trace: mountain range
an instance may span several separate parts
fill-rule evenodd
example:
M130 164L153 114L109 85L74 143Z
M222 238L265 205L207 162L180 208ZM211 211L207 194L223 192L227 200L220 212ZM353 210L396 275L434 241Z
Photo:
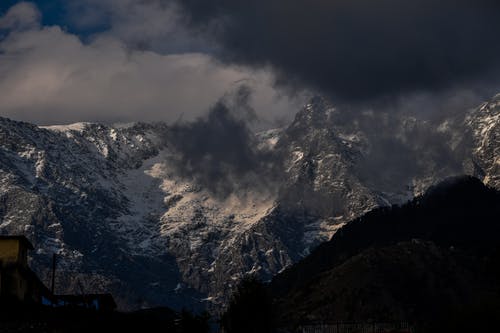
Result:
M346 120L344 110L338 110L327 100L317 97L299 111L291 124L283 128L250 134L238 119L229 113L211 114L196 126L187 124L141 123L122 125L83 123L60 126L41 126L0 118L0 233L5 234L24 234L34 243L35 249L31 256L31 265L44 281L49 281L52 254L57 252L56 293L112 291L122 310L162 305L174 308L209 308L225 304L233 289L244 276L251 274L267 281L308 255L320 244L330 239L341 227L376 207L405 203L448 176L466 174L475 176L491 187L500 189L500 94L475 109L438 121L430 122L401 114L389 115L370 111L354 114ZM227 148L224 144L239 140L241 131L222 135L220 131L206 129L225 122L239 125L245 136L242 144ZM243 152L245 166L238 164L233 157Z

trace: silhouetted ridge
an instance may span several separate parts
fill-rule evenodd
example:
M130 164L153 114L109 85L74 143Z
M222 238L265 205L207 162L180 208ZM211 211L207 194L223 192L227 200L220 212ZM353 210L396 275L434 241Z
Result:
M424 194L401 206L397 206L378 208L351 222L337 232L330 241L321 245L309 256L273 279L272 289L278 297L291 290L300 288L323 272L341 264L350 258L369 248L389 246L405 241L420 240L431 241L439 246L455 247L482 252L487 251L499 244L500 238L500 193L486 186L476 178L467 176L448 179L430 189Z
M457 177L451 177L444 180L438 184L430 187L423 196L418 197L421 203L432 205L432 204L436 205L442 202L458 201L466 203L471 198L494 195L495 190L486 186L477 178L470 176L461 176Z

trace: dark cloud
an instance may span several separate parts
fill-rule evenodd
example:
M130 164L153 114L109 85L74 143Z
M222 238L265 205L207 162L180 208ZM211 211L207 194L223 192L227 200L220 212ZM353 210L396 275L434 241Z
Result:
M256 119L255 111L250 107L251 89L243 84L233 95L223 97L212 107L207 115L191 122L175 124L169 134L168 142L172 144L177 152L174 165L180 174L196 181L199 185L220 197L224 198L233 193L242 194L243 190L250 189L269 193L277 190L276 185L280 167L280 157L268 150L259 146L257 138L248 127L248 122Z
M474 85L484 81L498 81L500 58L500 2L496 0L380 0L376 1L352 0L178 0L194 29L208 31L221 48L220 58L228 62L256 66L270 66L275 69L279 83L289 87L305 86L347 102L365 100L421 90L444 90L455 85Z

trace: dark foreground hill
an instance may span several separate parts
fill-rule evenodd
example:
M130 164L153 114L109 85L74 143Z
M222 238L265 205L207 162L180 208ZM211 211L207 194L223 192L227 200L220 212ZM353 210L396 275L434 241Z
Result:
M491 331L491 325L500 325L500 193L484 185L477 179L470 177L462 177L448 180L430 189L425 195L418 197L404 205L377 209L350 223L343 228L328 242L320 246L309 256L276 277L269 286L268 291L272 298L275 322L278 327L292 329L308 324L322 324L344 322L410 322L423 332L474 332Z

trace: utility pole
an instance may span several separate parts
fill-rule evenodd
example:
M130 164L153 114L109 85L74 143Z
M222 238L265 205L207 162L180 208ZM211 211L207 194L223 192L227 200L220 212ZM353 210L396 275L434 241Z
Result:
M55 287L55 281L56 263L56 253L53 254L52 263L52 274L51 291L52 295L54 295Z

